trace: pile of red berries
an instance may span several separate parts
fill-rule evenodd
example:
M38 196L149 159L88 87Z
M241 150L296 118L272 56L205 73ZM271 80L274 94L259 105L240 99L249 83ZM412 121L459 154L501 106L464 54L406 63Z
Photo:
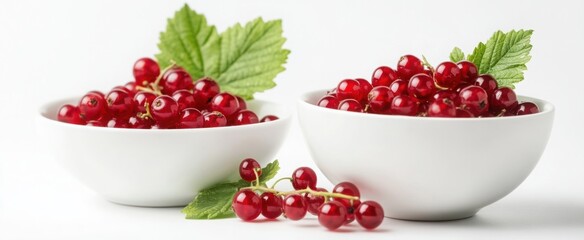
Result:
M382 223L384 216L383 208L376 201L360 201L360 193L357 187L349 182L342 182L336 185L330 193L325 189L318 187L316 173L309 167L300 167L294 171L291 178L283 178L277 181L274 185L281 180L287 179L291 181L295 191L283 192L275 190L273 186L269 188L260 186L258 180L262 173L259 163L253 159L249 158L241 161L239 172L242 179L252 183L252 186L241 189L233 196L232 207L236 215L244 221L250 221L256 219L260 214L269 219L276 219L282 214L288 219L296 221L304 218L307 212L317 216L320 224L331 230L336 229L355 220L363 227L367 229L374 229Z
M195 128L219 127L251 124L276 120L277 116L267 115L260 120L254 112L247 109L246 103L241 97L225 92L221 92L218 84L210 78L203 78L194 82L190 75L184 69L173 64L161 72L158 63L149 58L141 58L133 65L133 73L135 81L129 82L122 86L115 86L107 95L97 91L91 91L82 97L77 106L68 104L61 107L58 112L57 120L68 123L101 127L152 129Z
M370 82L362 78L342 80L335 89L329 92L318 101L318 106L347 111L381 114L438 117L491 117L525 115L539 112L537 105L531 102L518 103L516 94L512 89L505 87L498 87L498 83L491 75L485 74L479 75L477 67L470 61L461 61L457 63L448 61L440 64L435 68L424 64L417 57L410 55L405 55L398 60L397 71L387 66L380 66L374 71Z

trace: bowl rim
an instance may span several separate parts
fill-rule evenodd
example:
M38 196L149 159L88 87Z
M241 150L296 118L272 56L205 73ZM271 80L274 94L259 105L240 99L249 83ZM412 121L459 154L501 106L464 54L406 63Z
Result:
M47 115L50 109L59 105L68 104L74 104L82 97L67 97L65 98L60 98L51 100L44 103L37 107L37 112L36 114L37 122L45 122L59 126L75 128L87 129L91 131L102 131L125 132L191 132L196 131L196 132L219 131L233 131L233 129L245 129L261 127L267 127L280 124L285 124L285 122L289 122L293 115L291 109L287 106L283 104L260 99L255 99L248 101L259 104L270 104L278 107L283 114L276 116L280 119L276 121L264 122L260 124L252 124L233 126L229 126L209 128L197 128L175 129L142 129L120 128L98 127L90 127L83 125L72 124L59 121Z
M319 90L314 90L303 93L297 102L298 106L309 107L307 108L317 109L334 114L339 114L349 116L361 116L365 118L380 119L406 119L414 121L506 121L514 119L521 119L537 117L543 115L553 114L555 111L555 106L549 102L541 99L520 95L518 95L518 99L534 102L538 105L540 112L534 114L530 114L517 116L495 117L461 118L424 117L412 116L396 115L374 114L369 113L365 114L360 112L340 111L336 109L332 109L321 107L309 102L317 94L323 94L331 89L321 89Z

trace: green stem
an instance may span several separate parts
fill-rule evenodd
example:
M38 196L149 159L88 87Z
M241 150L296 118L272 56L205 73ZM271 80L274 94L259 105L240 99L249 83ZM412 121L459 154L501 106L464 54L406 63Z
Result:
M274 189L277 184L281 181L284 180L288 180L292 181L292 178L290 177L283 177L285 178L281 178L276 181L272 186L271 188Z
M325 200L329 198L339 198L348 199L352 201L359 200L359 197L344 194L338 193L321 192L312 190L313 189L308 188L301 190L290 191L284 192L276 190L272 188L269 188L261 186L253 186L249 187L241 188L243 189L249 189L255 191L269 192L273 193L277 195L286 195L295 194L308 193L314 196L321 196L325 197Z

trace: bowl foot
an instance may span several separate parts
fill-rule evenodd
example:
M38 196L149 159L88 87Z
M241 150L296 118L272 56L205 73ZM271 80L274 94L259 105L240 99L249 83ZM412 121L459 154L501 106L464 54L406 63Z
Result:
M115 204L126 206L135 207L156 208L165 208L184 207L188 204L188 200L187 202L183 201L153 201L147 202L139 201L141 202L136 201L120 200L122 201L109 198L104 198L108 201Z
M385 217L401 220L414 221L449 221L460 220L472 217L480 210L477 209L475 210L462 211L456 212L434 213L386 213Z

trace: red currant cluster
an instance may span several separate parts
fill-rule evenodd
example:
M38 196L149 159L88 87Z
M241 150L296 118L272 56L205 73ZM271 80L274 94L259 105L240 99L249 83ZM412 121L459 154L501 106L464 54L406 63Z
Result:
M189 74L184 69L173 64L161 72L158 63L149 58L141 58L133 65L133 73L135 81L129 82L122 86L116 86L106 95L98 91L91 91L82 97L78 105L64 105L58 110L57 120L74 124L101 127L153 129L189 128L218 127L251 124L276 120L277 116L269 115L259 120L257 115L252 111L247 109L246 103L241 97L225 92L221 92L218 84L210 78L203 78L194 82Z
M252 183L251 187L243 188L233 196L232 207L236 215L244 221L250 221L256 219L260 214L269 219L275 219L283 214L288 219L296 221L304 218L307 212L317 216L320 224L331 230L337 229L344 224L348 224L356 220L363 227L367 229L374 229L382 223L384 216L383 208L375 201L360 202L360 193L357 187L349 182L342 182L336 185L330 194L326 189L316 187L317 180L316 173L309 167L300 167L294 171L291 178L284 178L277 180L271 188L260 186L258 180L262 173L259 163L253 159L249 158L241 161L239 172L242 179ZM290 180L296 191L283 192L273 189L280 180Z
M435 68L424 64L416 56L406 55L400 58L396 71L386 66L380 66L373 72L371 83L362 78L342 80L337 87L319 100L317 106L347 111L397 115L440 117L459 117L463 118L476 117L495 117L531 114L539 112L537 105L531 102L518 103L516 94L512 89L505 87L498 87L498 83L491 75L485 74L479 75L477 67L470 61L461 61L457 63L448 61L440 64Z

